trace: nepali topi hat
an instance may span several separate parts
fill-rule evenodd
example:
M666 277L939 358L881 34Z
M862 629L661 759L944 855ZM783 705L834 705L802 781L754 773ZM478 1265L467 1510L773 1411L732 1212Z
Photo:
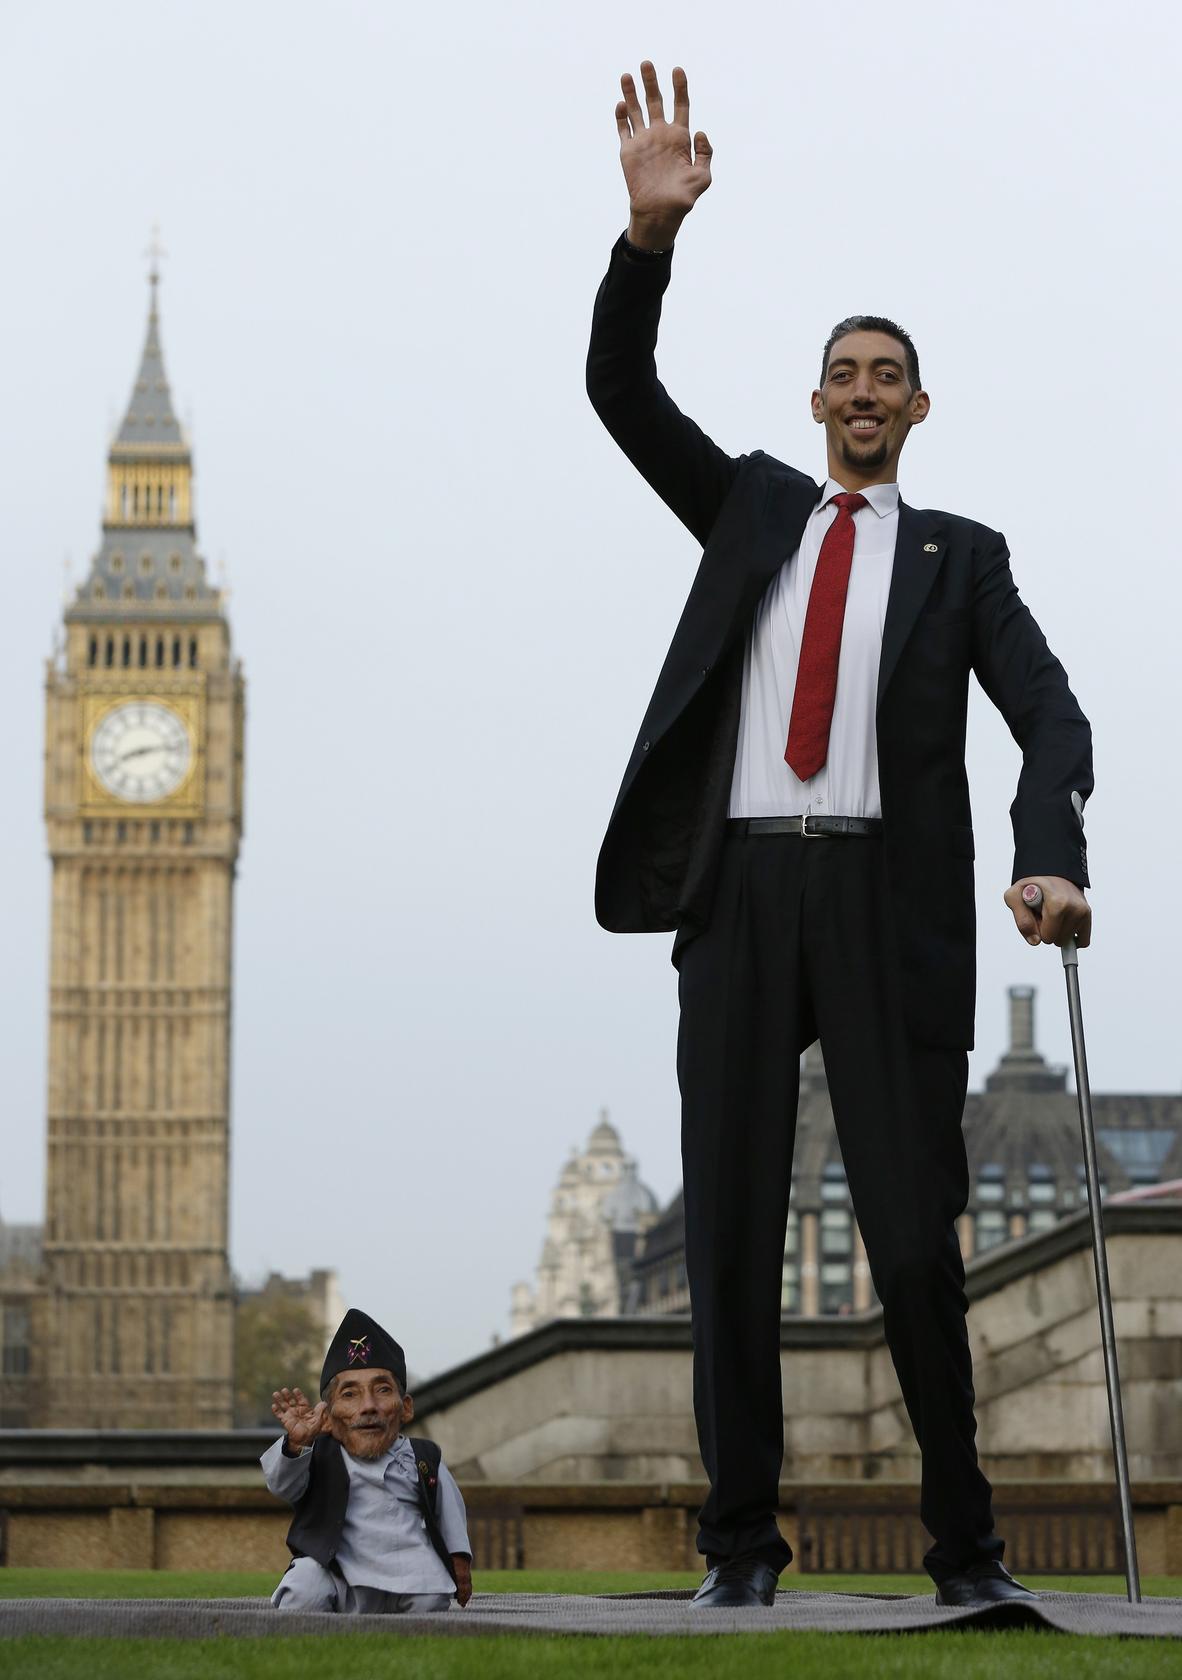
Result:
M371 1369L385 1369L393 1374L402 1393L406 1394L407 1376L405 1356L402 1348L374 1319L359 1309L350 1308L336 1331L325 1357L320 1380L320 1390L322 1397L333 1377L346 1372Z

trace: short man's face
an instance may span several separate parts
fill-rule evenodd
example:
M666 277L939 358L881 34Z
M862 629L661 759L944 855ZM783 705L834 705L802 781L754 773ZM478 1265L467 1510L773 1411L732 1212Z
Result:
M377 1459L387 1452L396 1439L403 1425L413 1419L413 1401L409 1395L403 1396L392 1373L382 1369L342 1372L334 1381L328 1399L332 1434L355 1458Z
M812 393L813 417L826 428L830 472L840 468L869 482L876 476L890 478L911 427L926 418L930 404L926 393L910 389L903 345L889 334L861 330L839 338L832 347L822 388Z

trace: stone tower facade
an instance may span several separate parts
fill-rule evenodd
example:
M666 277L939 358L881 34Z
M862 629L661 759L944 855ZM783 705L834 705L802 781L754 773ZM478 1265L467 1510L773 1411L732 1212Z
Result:
M110 448L102 538L88 575L65 614L64 650L47 671L45 812L53 870L49 1018L47 1209L44 1242L46 1337L37 1361L46 1388L36 1421L48 1427L228 1427L232 1420L232 1294L227 1247L229 1076L233 886L242 829L244 687L222 601L195 546L191 452L174 413L162 358L154 272L146 341L127 412Z

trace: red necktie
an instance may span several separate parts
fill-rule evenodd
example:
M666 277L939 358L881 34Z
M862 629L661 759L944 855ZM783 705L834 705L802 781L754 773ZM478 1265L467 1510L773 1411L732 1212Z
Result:
M809 597L784 760L801 781L816 774L826 761L834 706L847 591L853 555L855 531L853 513L867 505L867 499L859 493L841 493L829 499L839 509L822 542Z

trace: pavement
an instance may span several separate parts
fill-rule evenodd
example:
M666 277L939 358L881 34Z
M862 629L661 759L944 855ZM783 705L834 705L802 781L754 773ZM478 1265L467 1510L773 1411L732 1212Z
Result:
M1182 1639L1182 1598L1153 1598L1132 1606L1124 1597L1087 1593L1039 1593L1034 1599L975 1609L937 1606L932 1595L904 1596L781 1589L773 1606L734 1610L693 1610L689 1590L610 1595L476 1593L467 1608L429 1615L343 1616L316 1612L276 1611L266 1598L94 1600L36 1598L0 1601L0 1638L33 1635L139 1638L257 1637L338 1634L344 1631L439 1637L510 1634L683 1636L801 1631L861 1633L918 1633L943 1628L1042 1628L1066 1633L1168 1639Z

